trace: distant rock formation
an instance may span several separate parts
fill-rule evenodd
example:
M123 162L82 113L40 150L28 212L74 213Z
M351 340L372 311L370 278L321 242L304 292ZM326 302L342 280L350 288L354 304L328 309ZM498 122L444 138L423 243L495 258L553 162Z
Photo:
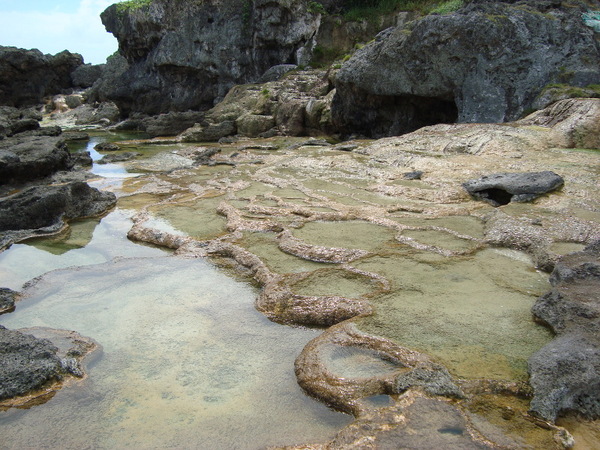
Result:
M332 109L334 124L346 134L358 133L373 137L403 134L424 126L439 123L505 122L517 119L532 106L537 95L550 83L563 83L575 86L584 86L600 83L600 46L597 33L583 21L584 7L561 6L561 1L532 1L510 2L475 1L452 14L427 16L420 20L381 32L373 42L357 52L342 68L338 75Z
M59 93L65 89L73 87L72 73L84 63L81 55L64 51L55 55L45 55L37 49L27 50L11 47L0 46L0 105L19 107L33 106L42 103L44 97Z
M119 53L126 58L128 67L103 86L100 96L115 102L124 114L139 112L153 115L167 112L207 109L213 106L215 99L221 99L233 85L257 81L271 66L287 63L304 65L309 62L321 18L321 13L311 11L308 1L262 0L243 2L235 0L192 2L174 2L167 0L155 0L146 6L124 9L119 5L111 5L101 15L104 25L119 41Z

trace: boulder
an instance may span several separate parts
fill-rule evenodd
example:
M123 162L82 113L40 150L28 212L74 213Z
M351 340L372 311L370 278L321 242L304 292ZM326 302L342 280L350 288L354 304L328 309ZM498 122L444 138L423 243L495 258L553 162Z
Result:
M189 128L202 121L205 115L201 112L187 111L185 112L171 112L150 117L139 119L140 123L139 127L151 137L168 136L174 136L179 134Z
M563 178L551 171L542 171L544 172L521 173L501 173L484 176L478 179L468 181L462 184L469 194L475 198L489 203L493 206L498 206L505 205L511 202L524 202L531 201L546 193L553 191L563 186L564 182Z
M576 412L590 419L600 419L600 240L586 247L583 251L566 255L556 265L550 278L553 288L550 292L539 298L532 310L535 318L548 326L557 334L556 338L531 357L528 362L530 377L530 383L534 391L534 396L530 405L531 412L547 420L554 421L563 414Z
M33 230L45 228L59 228L63 226L66 220L88 217L98 215L110 208L117 202L114 194L109 192L102 192L82 182L73 182L65 185L35 186L31 187L12 195L0 199L0 236L4 234L10 237L11 232L22 230Z
M29 106L42 103L44 97L58 93L73 86L71 75L74 70L83 64L83 58L79 55L64 51L55 55L44 55L38 49L26 50L13 47L0 46L0 105L5 105L17 107Z
M83 64L75 69L71 74L72 82L74 87L81 88L89 88L93 86L104 74L106 68L106 64L95 65L87 64Z
M25 182L46 177L58 171L71 169L73 165L72 159L64 140L60 137L40 136L18 136L0 141L0 185L11 183Z
M217 141L222 138L235 134L236 130L235 122L228 120L218 123L211 123L204 125L195 125L181 134L181 140L184 142L206 142Z
M103 143L96 144L94 147L95 150L100 151L119 151L121 148L116 144L109 142L101 142Z
M427 16L418 21L384 31L374 41L355 53L342 67L336 78L336 94L332 108L333 120L337 127L346 134L359 133L373 137L403 134L427 125L451 122L503 122L517 119L528 109L545 86L554 83L567 83L574 86L585 86L600 83L600 50L594 32L581 18L586 7L561 6L560 2L519 1L514 2L470 2L456 13Z
M99 164L107 164L111 163L128 161L136 157L142 155L137 152L122 152L124 153L112 154L106 155L97 162Z
M0 381L0 400L25 394L32 390L40 388L47 383L61 378L63 371L61 360L57 355L58 349L49 341L45 339L38 339L31 335L9 330L0 325Z

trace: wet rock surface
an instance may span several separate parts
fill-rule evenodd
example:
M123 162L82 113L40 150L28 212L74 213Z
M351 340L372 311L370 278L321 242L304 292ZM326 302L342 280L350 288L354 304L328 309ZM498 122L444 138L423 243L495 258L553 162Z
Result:
M403 134L429 124L455 122L502 122L515 120L532 105L537 96L547 84L566 82L575 86L585 86L600 81L600 51L592 29L584 24L582 14L586 10L542 2L472 2L455 13L440 15L430 15L408 25L386 30L344 64L337 77L332 111L335 124L346 134L359 133L373 137Z
M548 171L533 173L507 173L487 175L477 180L470 180L462 184L472 197L482 200L494 206L498 206L505 205L511 202L527 202L535 199L542 195L560 188L564 183L564 179L553 172Z
M65 185L52 186L34 186L12 195L0 199L0 230L1 242L3 247L15 241L31 235L40 234L48 234L59 231L66 225L66 220L94 216L104 212L116 203L116 198L114 194L109 192L101 192L83 182L73 182Z
M53 395L56 390L68 379L84 377L83 361L86 356L99 348L95 342L88 338L83 337L74 332L44 328L32 328L20 330L10 330L4 327L0 326L0 389L0 408L12 406L25 406L42 403Z
M536 318L549 326L557 335L554 340L530 358L529 367L534 394L531 404L531 411L547 420L555 421L558 416L575 411L590 419L600 418L600 325L600 240L580 252L566 255L557 263L551 276L552 290L540 298L533 307L533 313Z
M60 378L63 372L60 358L56 354L58 350L50 341L37 339L30 335L10 330L0 326L0 357L1 361L0 368L0 400L22 395L30 391L41 387L50 381L54 381Z
M60 137L28 136L18 136L0 141L0 184L19 183L43 178L53 174L58 171L71 169L74 165L64 140Z

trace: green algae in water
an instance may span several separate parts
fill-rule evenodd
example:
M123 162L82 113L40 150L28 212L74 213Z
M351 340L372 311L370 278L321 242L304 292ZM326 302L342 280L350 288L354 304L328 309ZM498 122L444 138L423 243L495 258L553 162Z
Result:
M302 259L281 251L278 246L278 242L274 233L252 233L246 232L240 244L249 251L257 256L273 271L279 273L295 273L315 270L326 266L326 264L314 262Z
M355 264L358 268L381 274L393 283L392 293L371 300L377 311L373 316L359 319L357 324L363 331L388 338L404 346L425 352L435 357L457 376L469 378L527 379L526 360L552 338L551 333L545 328L534 323L531 316L531 307L540 293L549 289L547 275L534 271L529 264L488 250L471 257L456 258L441 264L419 262L402 254L397 256L367 258Z
M0 412L0 430L3 446L10 448L88 448L91 442L95 448L228 448L251 449L330 440L338 429L350 422L350 417L335 412L307 397L296 383L293 368L294 359L308 341L318 335L318 331L286 327L272 323L252 307L256 292L247 284L233 281L202 260L163 257L142 259L129 259L76 269L50 272L29 288L14 314L0 316L0 323L10 328L42 326L75 330L98 341L103 347L102 357L88 369L89 378L59 391L48 403L30 409Z
M363 275L341 269L325 269L314 272L304 279L290 287L295 294L310 296L318 296L335 295L350 298L358 298L375 290L379 287L373 279Z
M449 216L437 218L409 217L403 217L405 216L394 219L398 222L405 225L416 227L437 227L446 228L460 234L470 236L479 239L484 239L484 224L480 219L470 216Z
M306 223L303 227L293 231L293 235L297 238L301 239L310 244L319 246L358 249L373 251L394 240L395 233L391 229L378 225L363 221L341 221L339 222L312 222Z
M223 197L215 197L192 202L173 203L157 205L149 208L149 212L157 218L169 224L172 229L180 232L186 235L201 239L210 239L218 237L226 232L226 219L215 211L219 204L223 201Z
M458 252L474 250L477 246L477 242L460 238L453 235L447 232L435 230L408 230L401 232L402 235L412 239L417 242L423 244L453 251L460 251Z

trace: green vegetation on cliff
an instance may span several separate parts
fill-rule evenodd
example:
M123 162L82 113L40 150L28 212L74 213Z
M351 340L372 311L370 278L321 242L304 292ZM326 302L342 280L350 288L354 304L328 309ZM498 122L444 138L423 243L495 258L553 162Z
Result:
M435 13L444 14L457 10L464 4L464 0L346 0L344 17L348 20L353 21L358 21L366 19L372 19L399 11L416 11L425 14Z
M117 4L116 9L117 7L117 12L122 13L128 11L134 10L151 4L153 0L128 0Z

